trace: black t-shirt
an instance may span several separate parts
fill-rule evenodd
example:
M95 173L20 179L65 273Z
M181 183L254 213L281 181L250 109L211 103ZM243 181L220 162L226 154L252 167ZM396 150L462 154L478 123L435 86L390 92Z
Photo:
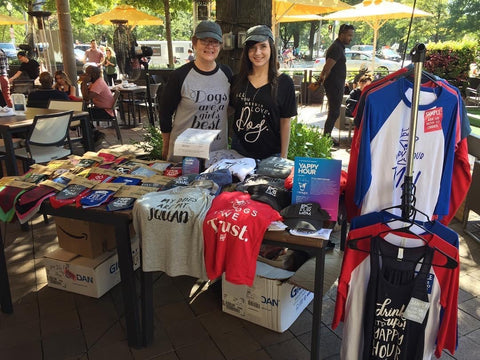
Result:
M22 63L20 66L19 70L23 72L26 72L30 78L31 79L36 79L39 75L40 70L39 69L39 64L36 60L32 59L28 59L30 60L26 63Z
M293 81L288 75L282 74L278 78L277 98L275 102L272 96L272 88L269 83L257 89L248 80L245 84L245 87L236 94L231 94L231 104L235 110L235 115L232 126L233 130L232 144L232 148L244 156L256 159L262 159L281 153L280 122L280 118L289 118L297 115L297 111L295 93ZM234 75L233 84L238 79Z
M328 77L325 81L325 87L343 88L345 83L346 75L346 66L345 47L341 41L337 38L326 51L325 60L330 58L336 61L335 65L332 68L330 73Z
M47 108L50 100L52 99L59 100L69 100L68 95L64 92L59 91L55 89L40 89L30 93L28 96L27 107Z

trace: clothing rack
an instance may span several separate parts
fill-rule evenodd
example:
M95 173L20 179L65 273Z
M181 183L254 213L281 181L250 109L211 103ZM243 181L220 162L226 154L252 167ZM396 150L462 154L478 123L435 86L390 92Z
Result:
M411 111L410 126L409 138L407 152L407 158L406 171L402 191L402 218L409 219L413 214L415 210L413 206L415 199L415 194L413 180L413 166L418 115L418 111L422 74L422 70L425 59L426 49L425 45L420 43L415 45L415 47L411 50L412 62L414 65L414 80Z

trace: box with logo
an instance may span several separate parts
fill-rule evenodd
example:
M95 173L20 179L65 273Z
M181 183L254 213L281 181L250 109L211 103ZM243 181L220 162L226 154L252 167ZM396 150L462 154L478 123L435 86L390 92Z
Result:
M116 245L114 226L105 224L61 217L55 217L56 228L60 247L65 250L82 256L94 259L106 251L115 249Z
M120 271L118 263L118 256L116 250L107 252L94 259L86 258L60 248L45 255L44 260L48 283L50 287L56 288L92 297L99 298L114 286L120 282ZM138 237L131 238L131 245L134 271L140 266L140 261L139 242Z
M288 329L313 299L313 293L309 291L289 283L284 279L272 279L264 276L269 276L266 271L272 271L273 267L268 265L257 262L257 270L254 282L252 287L245 285L239 285L233 284L225 280L225 274L222 278L222 310L227 313L270 329L279 332L283 332Z

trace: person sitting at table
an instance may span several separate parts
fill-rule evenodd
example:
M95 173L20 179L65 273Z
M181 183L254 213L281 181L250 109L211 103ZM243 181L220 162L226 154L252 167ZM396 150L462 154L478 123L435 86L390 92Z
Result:
M27 103L27 107L48 108L49 101L53 99L56 100L70 100L67 94L58 90L53 88L53 79L52 75L48 72L42 72L39 77L39 79L41 86L38 90L32 91L28 96Z
M94 104L90 109L92 120L101 119L110 119L114 116L112 108L114 103L114 99L111 91L107 84L101 75L101 71L99 67L91 65L89 65L86 69L84 74L79 75L79 80L81 83L81 90L84 101L91 102ZM97 130L94 130L94 141L97 146L106 135Z
M64 71L59 70L54 73L55 79L55 83L54 87L55 89L60 91L66 93L69 98L73 100L78 99L82 100L81 99L76 97L76 91L75 87L70 80L67 75Z
M40 70L40 65L36 60L27 58L25 51L20 51L16 54L18 59L21 63L19 70L9 79L9 83L13 83L15 79L24 80L35 80L39 76Z

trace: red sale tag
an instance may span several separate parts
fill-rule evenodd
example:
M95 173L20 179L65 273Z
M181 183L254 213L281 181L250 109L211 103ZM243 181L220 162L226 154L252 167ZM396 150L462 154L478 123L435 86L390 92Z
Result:
M426 110L424 113L424 133L441 130L442 129L443 109L444 108L438 107L440 108L429 109L431 110Z

